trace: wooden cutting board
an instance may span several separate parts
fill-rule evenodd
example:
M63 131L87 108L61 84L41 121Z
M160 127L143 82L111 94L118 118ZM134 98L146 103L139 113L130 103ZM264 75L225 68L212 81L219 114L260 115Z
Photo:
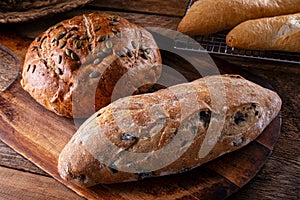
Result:
M57 171L57 160L60 152L75 132L77 128L73 120L58 116L42 107L31 98L20 86L20 73L15 81L6 90L0 94L0 139L62 183L84 197L90 199L174 199L224 199L241 188L255 176L269 157L280 134L281 119L278 115L272 122L256 140L240 150L225 155L215 160L193 170L185 173L174 175L143 180L138 182L124 183L108 185L100 185L90 188L81 188L65 181L61 179ZM22 65L27 48L30 42L11 35L2 35L0 38L0 45L5 46L15 58L18 64ZM188 79L192 80L200 76L190 66L188 62L167 52L162 52L163 62L182 74ZM242 70L235 66L229 66L226 62L216 59L217 66L222 73L236 73L267 88L272 88L267 83L248 72ZM172 78L172 75L164 72L162 77Z

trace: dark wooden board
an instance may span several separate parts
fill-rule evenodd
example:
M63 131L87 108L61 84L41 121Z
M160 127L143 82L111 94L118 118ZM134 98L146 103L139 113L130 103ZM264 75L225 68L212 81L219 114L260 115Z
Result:
M279 135L281 122L279 115L266 129L260 137L241 150L225 155L211 162L186 173L175 175L149 179L137 182L108 185L99 185L88 189L80 188L61 179L57 172L57 158L62 149L76 131L76 127L73 121L56 115L45 109L34 101L21 87L19 83L20 75L14 83L5 91L0 96L0 138L15 150L30 160L53 177L81 195L87 198L112 199L173 199L177 198L188 199L223 199L231 195L242 187L255 176L270 155ZM0 37L0 44L4 45L13 52L22 64L27 47L30 41L23 40L22 38L7 35ZM166 52L163 53L164 63L171 66L184 75L187 79L192 80L199 77L188 64L175 56ZM215 59L220 70L226 73L237 73L268 88L272 87L262 80L246 71L242 71L238 67L230 66L221 60ZM201 61L204 65L206 61ZM168 73L163 75L168 77Z

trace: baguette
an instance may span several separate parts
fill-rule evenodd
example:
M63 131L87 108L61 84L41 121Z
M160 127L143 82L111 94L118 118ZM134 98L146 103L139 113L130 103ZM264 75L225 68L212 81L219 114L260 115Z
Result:
M294 52L300 52L300 13L295 14L280 16L269 18L265 18L247 21L240 24L228 33L226 37L226 42L228 46L236 48L255 50L274 50Z
M199 79L193 82L178 85L152 93L126 97L118 100L101 109L87 120L79 129L59 155L58 170L62 178L84 187L101 183L106 184L138 180L149 177L167 175L186 171L216 158L221 155L241 148L257 137L279 112L281 105L281 100L275 92L261 87L236 75L217 75ZM219 99L224 92L226 99Z
M159 49L150 32L149 32L142 27L132 23L119 16L108 14L93 13L77 16L63 21L51 27L35 39L29 47L26 55L22 73L21 85L35 100L46 108L54 112L59 115L74 118L87 118L96 111L110 103L113 92L115 97L130 95L132 91L147 90L150 84L156 82L160 75L162 68L161 64L162 62ZM135 78L127 79L121 90L115 87L119 80L129 73L126 72L132 72Z
M233 28L240 23L247 20L260 18L265 17L270 17L279 15L290 14L300 12L300 0L199 0L194 3L188 11L185 17L183 18L178 27L178 31L186 34L193 35L206 35Z

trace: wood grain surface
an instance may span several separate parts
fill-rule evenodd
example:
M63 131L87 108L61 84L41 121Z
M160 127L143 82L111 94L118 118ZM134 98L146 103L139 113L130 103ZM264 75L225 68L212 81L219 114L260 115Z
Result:
M258 62L254 64L250 61L245 66L254 74L261 77L267 82L271 84L283 99L282 116L282 123L281 134L271 156L266 160L265 164L255 177L241 189L227 199L234 199L232 200L253 199L300 199L300 158L299 154L300 148L300 133L299 108L300 80L299 75L293 72L299 71L300 67L294 66L293 70L286 70L284 63L269 63L267 67L262 67L266 63L261 64ZM41 177L46 178L50 177L48 174L41 170L25 158L0 141L0 179L2 183L7 182L12 179L15 183L12 187L0 186L0 199L20 199L21 192L23 199L64 199L70 195L74 194L71 190L66 190L63 196L59 195L54 195L53 191L61 190L58 188L65 187L61 184L51 184L47 183L46 189L49 191L39 192L40 188L34 184L39 183L43 185ZM26 40L15 44L14 53L21 58L27 50L23 47L28 46L31 39L51 25L65 18L84 12L90 12L85 9L76 10L76 11L54 16L51 20L47 19L42 19L33 23L23 23L16 25L1 25L0 30L1 45L8 45L11 40L8 38L13 38L15 33ZM131 20L144 26L162 26L167 28L176 29L178 23L181 18L167 16L163 9L159 9L162 15L142 14L121 12L123 15ZM188 199L196 199L200 195L197 191L197 189L186 186L181 187L193 191L188 197ZM197 175L198 171L191 171L186 182L194 182L194 175ZM213 168L213 165L207 165L206 169L203 171L204 175L209 175ZM16 184L19 180L25 180L26 184L31 184L31 187L26 188L22 185ZM174 185L166 181L166 185L170 188L167 192L171 194L174 189ZM267 143L268 139L262 137L255 145L261 144L260 140L266 140L262 143L270 149ZM120 8L115 4L116 10L131 10L125 7ZM244 63L246 61L235 59L234 64ZM108 7L104 8L97 8L103 12L107 12ZM150 194L160 191L158 190L146 191ZM137 12L146 12L136 6ZM228 188L233 191L238 189L234 186ZM185 11L185 7L181 7L181 13ZM17 174L14 176L7 176L4 174ZM263 153L260 154L265 156L267 152ZM30 179L25 177L30 174ZM158 186L162 181L157 181ZM214 180L219 179L216 175ZM228 60L227 56L222 58ZM0 102L0 106L2 109L2 102ZM199 180L204 181L205 177ZM10 33L4 37L5 33ZM125 186L122 190L127 190ZM80 199L79 195L78 197L73 199ZM31 193L35 193L33 197ZM185 177L185 174L180 176Z
M41 199L41 197L45 196L49 199L55 199L59 196L63 197L66 199L71 199L73 200L82 199L81 197L70 191L60 183L49 177L41 176L30 173L28 173L11 169L10 168L0 167L0 175L1 179L0 186L1 190L0 197L2 199L10 200L15 199L29 200L36 199ZM33 191L24 193L23 191ZM18 179L20 181L14 181ZM50 190L49 188L54 188ZM34 191L32 190L34 187Z

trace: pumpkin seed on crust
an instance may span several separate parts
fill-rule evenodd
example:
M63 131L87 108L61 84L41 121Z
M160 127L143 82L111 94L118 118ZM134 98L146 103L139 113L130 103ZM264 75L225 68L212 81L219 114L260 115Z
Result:
M67 48L65 51L65 52L67 56L71 56L72 50L71 50Z
M71 58L76 61L79 61L79 58L77 54L73 52L71 54Z
M100 76L100 72L96 71L89 74L90 79L91 78L96 78Z
M63 33L59 33L55 38L57 40L59 40L63 38L67 33L65 32L61 32Z
M99 25L95 27L94 31L99 31L101 28L101 26Z
M66 43L66 41L65 40L61 40L63 41L59 42L59 48L63 49L61 48L65 47Z
M105 42L106 48L112 48L113 47L113 43L109 40L108 40Z
M76 43L76 48L79 49L81 48L83 43L82 42L81 40L77 40Z

